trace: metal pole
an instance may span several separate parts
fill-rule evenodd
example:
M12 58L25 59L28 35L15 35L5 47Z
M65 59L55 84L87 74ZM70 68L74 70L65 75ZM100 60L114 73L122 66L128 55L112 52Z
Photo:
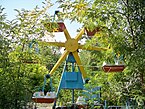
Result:
M72 72L76 71L75 70L75 67L73 62L72 64Z
M107 106L107 101L105 99L104 104L105 104L104 109L105 109L109 108Z
M74 89L72 89L72 104L74 104Z
M74 89L72 89L72 104L71 108L74 109L75 109L74 98Z

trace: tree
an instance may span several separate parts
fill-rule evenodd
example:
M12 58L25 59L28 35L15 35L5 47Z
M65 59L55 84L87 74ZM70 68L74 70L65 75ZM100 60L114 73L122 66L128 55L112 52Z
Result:
M1 55L0 60L1 60L0 71L1 71L0 76L1 81L0 82L1 88L0 93L1 93L0 97L1 99L0 104L0 108L5 109L5 108L9 108L14 109L12 108L19 109L21 106L21 104L25 104L23 97L25 97L25 90L23 86L22 88L22 84L21 82L22 78L20 78L20 76L19 71L20 71L19 67L15 67L19 64L18 63L12 62L10 58L9 57L9 53L13 50L11 46L12 46L12 43L10 39L11 32L12 28L16 25L11 22L6 20L5 14L3 14L3 9L5 8L0 7L1 21L0 19L1 29L0 35L1 39L1 43L0 48L1 48L0 55ZM23 102L22 100L23 98Z
M48 73L48 69L49 63L54 63L53 59L58 58L59 54L54 55L52 49L43 45L39 45L40 49L40 50L39 54L36 54L32 47L31 52L29 49L29 45L34 38L35 35L36 41L40 39L44 34L46 31L44 24L50 21L51 17L48 17L48 13L46 16L46 10L52 5L48 2L46 2L46 5L42 10L37 7L32 11L24 10L21 11L17 10L18 14L17 18L11 21L7 21L5 16L6 15L2 13L3 9L4 8L0 8L0 44L1 42L0 47L1 48L0 55L0 61L1 59L0 68L0 80L1 78L0 84L1 88L0 93L0 108L3 109L20 109L27 105L27 103L31 101L32 94L34 91L38 91L38 88L42 89L44 75ZM25 58L32 57L32 54L34 59L40 58L38 59L41 61L37 64L24 64L22 60L20 59ZM42 19L39 18L41 17Z

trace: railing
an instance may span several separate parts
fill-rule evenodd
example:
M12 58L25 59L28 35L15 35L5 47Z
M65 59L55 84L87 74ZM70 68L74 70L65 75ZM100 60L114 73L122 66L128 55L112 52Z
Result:
M126 107L124 106L108 106L108 109L126 109Z
M106 109L135 109L135 107L133 106L108 106L108 108Z

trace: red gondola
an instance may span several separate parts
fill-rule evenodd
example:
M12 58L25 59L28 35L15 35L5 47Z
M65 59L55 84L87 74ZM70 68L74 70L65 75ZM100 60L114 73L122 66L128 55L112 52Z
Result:
M59 22L57 23L59 27L58 28L58 32L63 32L66 28L64 23L63 22Z
M48 28L48 32L63 32L66 28L65 24L62 22L50 22L44 25L46 26L44 27Z
M93 30L92 31L88 29L86 29L87 36L93 36L97 33L95 32L99 32L100 30L101 29L97 28Z
M125 65L104 65L103 67L103 71L106 72L121 72L125 69Z
M32 97L32 100L37 103L51 103L55 102L56 98L38 98Z
M49 74L45 75L44 79L44 83L43 86L42 91L34 92L32 99L34 102L39 103L51 103L55 102L57 97L55 92L53 91L52 82L52 81ZM47 92L45 96L44 92L45 87L46 83L46 79L49 78L50 78L50 83L51 91Z

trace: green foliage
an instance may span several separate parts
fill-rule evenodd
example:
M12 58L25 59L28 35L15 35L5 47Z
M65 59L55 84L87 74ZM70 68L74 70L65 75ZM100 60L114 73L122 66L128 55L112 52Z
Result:
M26 103L31 102L31 98L33 93L38 90L42 89L43 83L44 75L47 74L50 69L49 66L54 64L57 59L59 55L60 54L55 52L56 50L57 49L52 49L48 46L42 46L44 45L39 46L40 51L37 54L35 51L35 46L30 50L29 46L28 46L34 37L39 40L44 34L45 32L44 27L41 23L42 20L40 19L41 15L44 20L45 18L45 14L46 10L52 5L48 3L41 11L37 6L33 11L23 10L21 11L17 10L18 14L17 19L15 19L11 21L7 21L5 16L6 15L2 13L3 9L4 8L0 8L0 39L0 61L1 59L0 68L0 84L1 88L0 93L0 108L3 109L19 109L23 108L28 104ZM24 59L28 61L29 59L34 60L34 59L38 61L38 63L25 63L21 60L25 60ZM53 54L53 52L56 53L56 54ZM55 78L54 81L55 83ZM48 90L50 89L45 89Z

